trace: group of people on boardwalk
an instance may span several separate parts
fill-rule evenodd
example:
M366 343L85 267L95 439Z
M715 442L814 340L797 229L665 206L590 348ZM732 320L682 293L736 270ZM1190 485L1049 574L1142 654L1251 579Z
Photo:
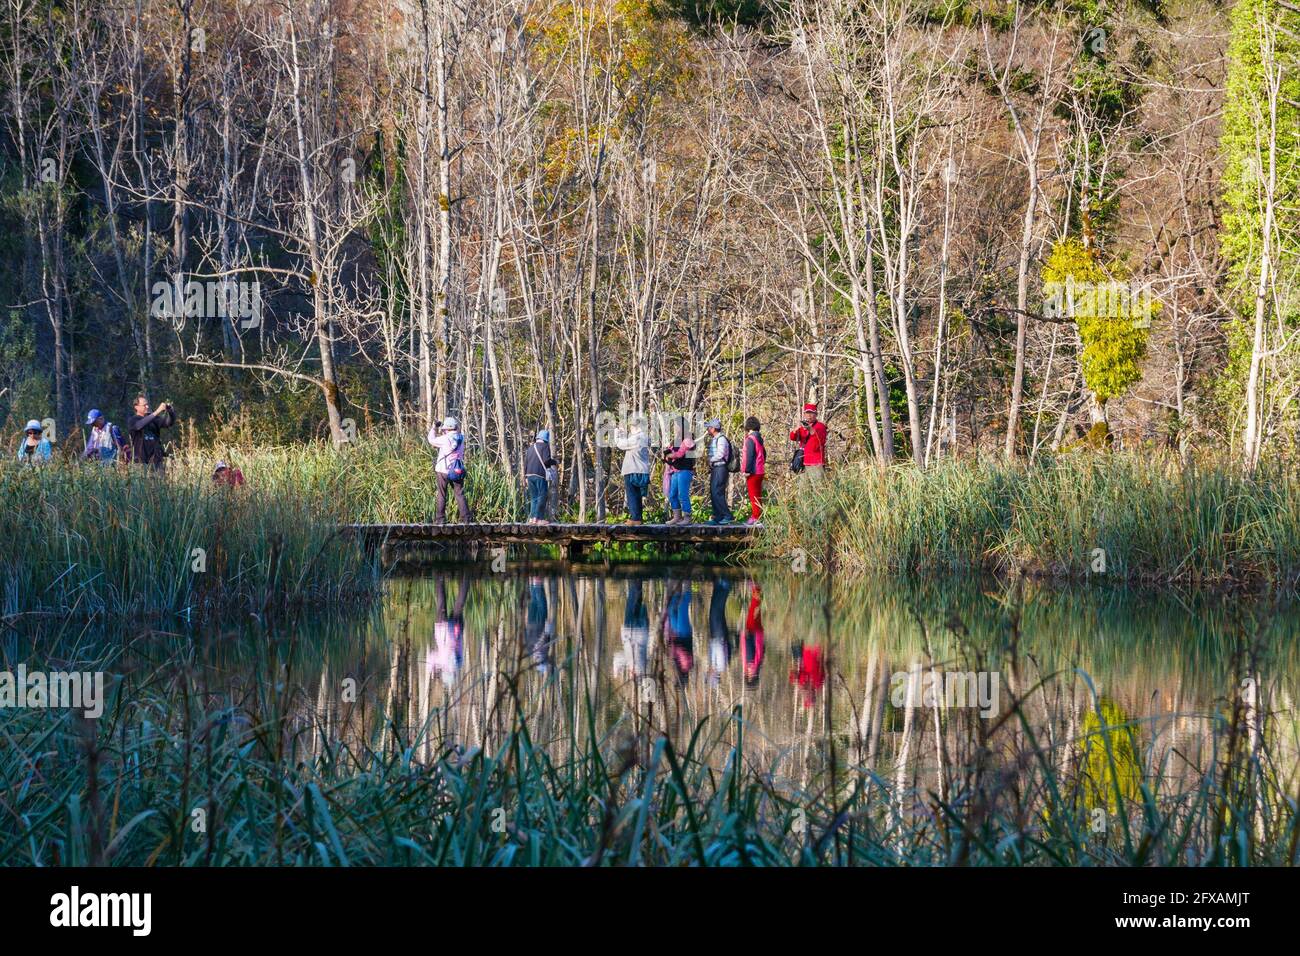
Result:
M722 420L714 417L705 423L705 436L698 440L688 428L678 437L664 441L659 449L666 507L665 525L693 524L692 493L697 463L706 461L710 509L709 525L727 524L736 520L729 501L730 475L742 474L750 513L745 524L761 524L764 481L768 471L767 452L760 421L752 415L744 421L744 437L738 446L724 433ZM448 498L454 494L462 523L474 520L465 493L465 438L455 417L448 416L430 428L426 439L435 451L437 486L435 522L445 524ZM615 430L614 445L623 452L621 471L627 514L624 524L643 525L652 471L652 441L643 415L629 426ZM528 524L547 524L552 491L558 478L558 463L553 453L551 431L542 427L523 453L523 471L529 503ZM791 469L820 479L826 463L827 425L818 419L817 404L809 403L803 406L801 422L789 433L789 440L796 444Z
M644 415L625 428L615 430L614 445L622 452L621 475L627 512L626 525L644 524L656 448L663 475L663 493L666 504L665 525L693 524L692 496L697 465L705 461L711 524L727 524L736 520L730 504L730 478L742 474L750 513L745 523L755 525L761 523L764 480L768 472L768 456L760 421L752 415L744 421L744 438L736 443L726 435L719 417L704 423L705 434L698 439L690 428L653 446ZM124 432L98 408L90 409L84 422L88 429L81 459L104 464L135 464L160 474L165 470L167 456L161 432L176 425L177 415L170 401L153 408L144 394L136 398ZM432 425L426 439L435 452L434 470L437 486L434 520L445 524L448 500L454 496L461 523L474 520L466 494L466 438L456 417L448 416ZM553 452L551 431L542 427L523 453L523 475L527 488L530 524L548 524L552 495L557 482L559 464ZM793 471L820 477L825 465L827 426L817 418L817 405L805 404L801 422L790 432L789 440L797 445L791 465ZM42 421L28 421L14 456L20 464L38 466L53 460L53 442ZM211 476L216 485L243 486L243 472L218 460Z

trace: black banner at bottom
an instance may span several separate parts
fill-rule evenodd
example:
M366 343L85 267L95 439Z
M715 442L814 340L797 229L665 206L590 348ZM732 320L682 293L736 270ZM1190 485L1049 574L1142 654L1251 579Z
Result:
M665 922L674 937L697 926L734 944L749 937L770 947L787 937L806 946L824 932L843 937L883 918L905 932L920 931L927 945L950 940L970 943L972 928L1081 933L1185 940L1191 933L1229 944L1240 932L1290 930L1294 919L1294 876L1291 870L1088 869L604 870L392 869L358 870L280 869L43 869L0 869L0 908L7 942L48 934L86 942L244 944L286 940L332 944L376 941L377 934L408 928L467 931L507 939L545 928L554 933L562 917L623 925L632 940L658 938L652 927Z

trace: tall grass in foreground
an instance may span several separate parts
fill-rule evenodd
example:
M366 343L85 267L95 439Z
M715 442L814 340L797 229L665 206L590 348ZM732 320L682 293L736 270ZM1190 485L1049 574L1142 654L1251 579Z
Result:
M129 616L239 610L260 615L297 604L320 604L368 595L376 589L377 573L357 543L340 538L320 500L260 489L221 491L199 478L177 475L162 479L137 471L55 467L40 469L0 468L0 582L5 616L30 612L69 615L107 614Z
M1175 460L1130 454L1076 455L1043 458L1031 465L982 460L943 461L924 471L903 464L882 471L871 465L842 465L822 484L800 478L766 512L761 551L783 558L800 548L817 562L832 558L841 569L906 571L1013 571L1049 577L1072 578L1088 576L1139 583L1296 586L1300 581L1300 492L1294 471L1278 465L1247 476L1227 464L1182 465Z
M1127 720L1088 684L1083 711L1071 721L1053 681L1019 681L992 720L951 712L930 731L930 716L882 707L879 733L900 740L901 757L884 756L854 732L821 737L812 761L792 756L759 762L745 758L749 725L743 709L700 721L689 736L675 739L644 715L629 713L602 730L590 699L574 708L575 732L554 740L522 715L527 674L506 672L483 689L487 724L501 728L481 747L466 749L442 733L436 708L421 727L387 716L368 725L359 714L321 716L307 687L294 687L296 640L263 636L252 653L264 655L236 686L212 686L203 643L184 639L143 652L160 665L127 667L74 648L62 652L70 667L124 671L101 720L92 723L57 711L11 709L0 714L6 746L0 749L0 866L5 865L1121 865L1290 865L1296 861L1295 726L1265 719L1251 699L1236 698L1203 718L1209 738L1202 764L1175 748L1156 751L1144 722ZM1047 710L1074 729L1063 738L1038 732ZM914 764L938 765L938 784ZM1015 660L1003 663L1003 673L1021 675Z

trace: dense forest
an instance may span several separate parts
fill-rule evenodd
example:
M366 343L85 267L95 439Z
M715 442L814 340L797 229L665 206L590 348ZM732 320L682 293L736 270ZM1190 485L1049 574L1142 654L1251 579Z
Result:
M600 513L617 467L600 428L633 412L721 415L731 429L754 413L781 439L804 401L818 401L838 456L916 463L977 454L1030 458L1071 446L1166 448L1178 456L1227 455L1249 467L1292 451L1300 418L1300 8L1286 0L1007 3L933 0L5 0L0 36L0 243L0 419L10 440L28 419L51 420L68 447L91 406L123 421L137 392L176 403L184 442L347 441L376 430L420 435L436 416L458 415L476 452L515 474L532 429L551 428L573 500Z

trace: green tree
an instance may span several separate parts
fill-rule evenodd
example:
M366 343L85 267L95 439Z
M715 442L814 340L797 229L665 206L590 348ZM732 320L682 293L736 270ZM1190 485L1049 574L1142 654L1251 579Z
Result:
M1144 293L1131 294L1118 279L1118 269L1104 269L1094 251L1075 238L1066 237L1057 241L1042 271L1045 295L1062 306L1062 311L1074 320L1080 340L1080 362L1085 384L1094 399L1094 421L1104 421L1106 403L1126 391L1141 378L1141 361L1146 353L1150 319L1158 312L1160 304Z
M1275 338L1300 324L1300 298L1295 294L1300 274L1300 13L1273 0L1240 0L1232 10L1222 137L1223 167L1221 188L1224 206L1220 244L1228 264L1227 294L1237 313L1227 329L1229 352L1217 395L1226 428L1235 433L1242 418L1246 418L1247 459L1257 459L1260 434L1269 433L1295 439L1300 413L1287 399L1300 379L1300 351L1293 343L1282 349Z

